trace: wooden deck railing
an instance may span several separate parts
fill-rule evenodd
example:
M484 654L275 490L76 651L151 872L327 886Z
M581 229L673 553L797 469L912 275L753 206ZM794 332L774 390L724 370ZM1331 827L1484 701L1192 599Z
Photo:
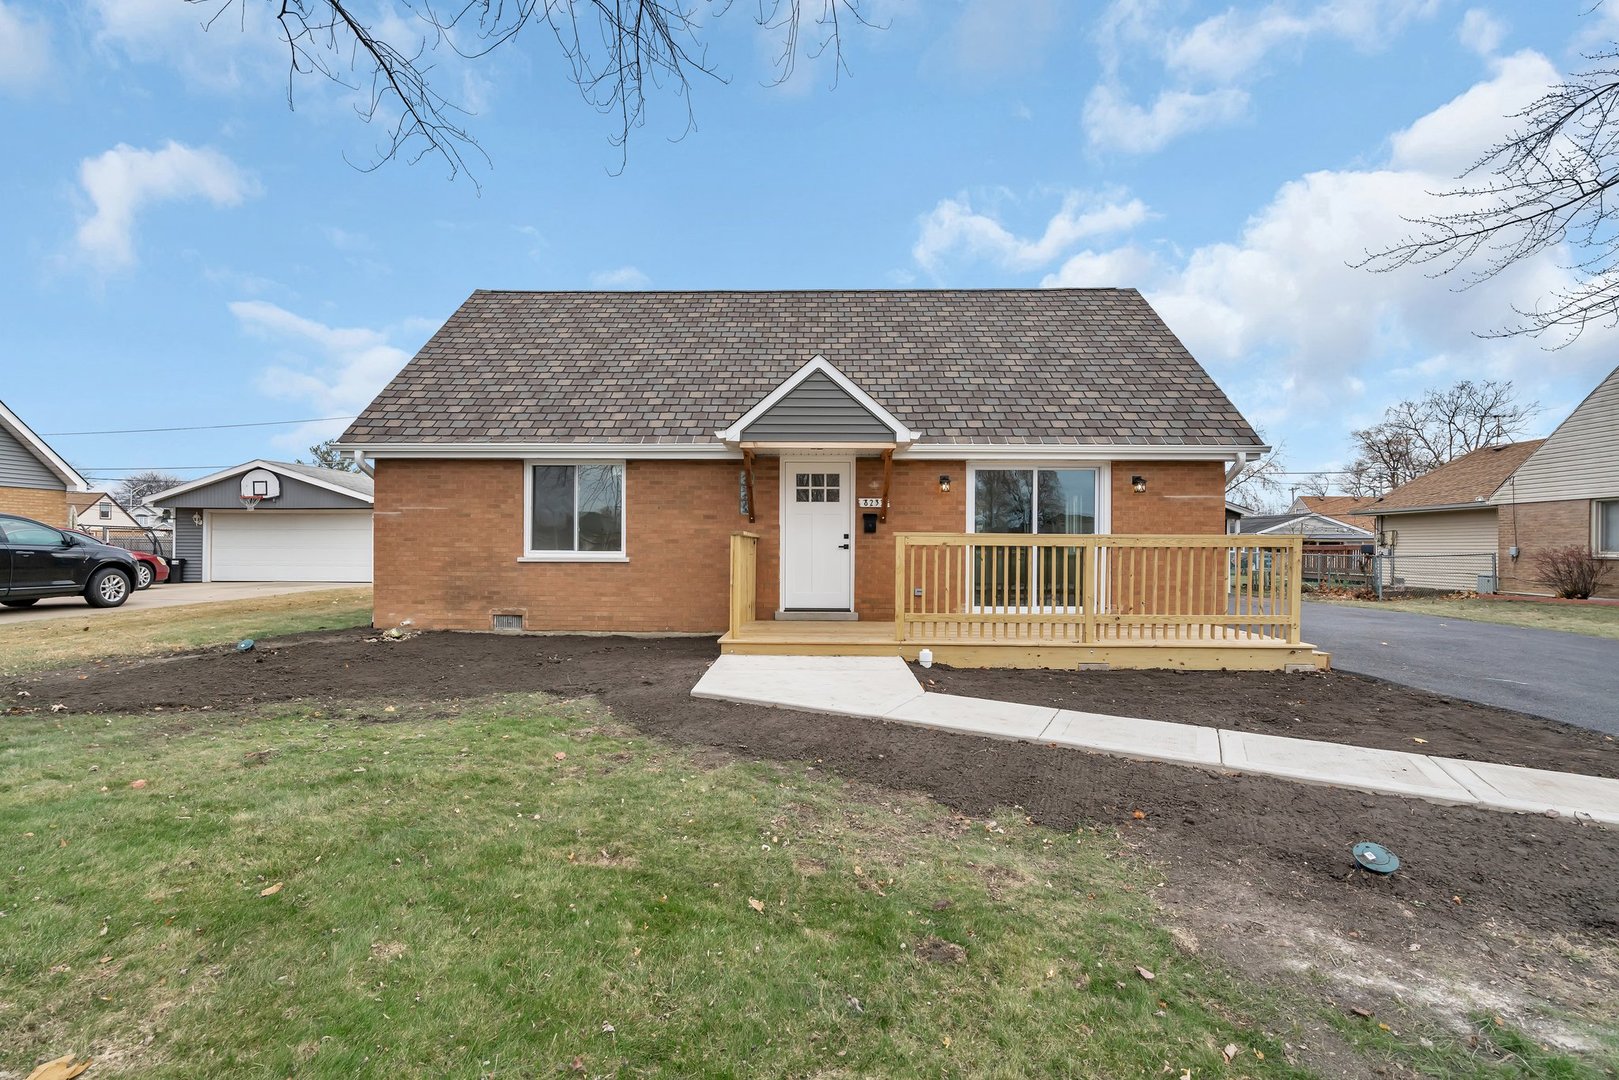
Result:
M731 535L730 549L729 596L729 629L734 636L756 618L757 571L757 552L759 533L738 532Z
M1255 636L1298 644L1303 537L1056 535L905 533L896 534L895 595L896 639L902 641L965 641L1081 644L1131 640L1161 642L1227 641Z

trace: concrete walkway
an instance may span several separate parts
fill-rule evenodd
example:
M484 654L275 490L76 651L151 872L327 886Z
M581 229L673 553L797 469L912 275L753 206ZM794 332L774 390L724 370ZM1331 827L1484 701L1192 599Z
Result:
M924 692L906 664L897 658L721 655L692 690L693 697L889 721L987 737L1026 741L1121 756L1276 777L1289 780L1510 812L1549 813L1619 827L1619 780L1330 743Z

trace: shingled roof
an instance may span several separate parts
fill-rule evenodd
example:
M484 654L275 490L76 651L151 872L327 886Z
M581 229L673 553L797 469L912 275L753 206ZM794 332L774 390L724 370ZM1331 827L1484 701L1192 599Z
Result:
M930 444L991 443L1260 446L1258 435L1138 292L1131 289L758 292L474 292L349 428L339 441L354 445L496 443L706 443L818 353Z
M1361 508L1365 513L1378 514L1472 507L1487 508L1484 503L1545 440L1537 439L1514 443L1485 447L1466 454L1396 488Z

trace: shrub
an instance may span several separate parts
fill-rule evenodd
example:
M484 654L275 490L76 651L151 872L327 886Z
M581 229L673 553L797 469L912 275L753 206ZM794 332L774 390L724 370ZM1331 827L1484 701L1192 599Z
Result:
M1546 550L1535 557L1536 581L1551 588L1560 599L1588 599L1606 582L1612 564L1596 557L1589 547L1573 545Z

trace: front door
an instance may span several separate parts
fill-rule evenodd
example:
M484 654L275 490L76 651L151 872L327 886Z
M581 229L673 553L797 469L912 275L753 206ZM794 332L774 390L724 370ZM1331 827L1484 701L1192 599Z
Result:
M783 460L781 467L782 489L781 540L782 562L782 607L787 610L852 610L854 496L852 463L821 459Z

